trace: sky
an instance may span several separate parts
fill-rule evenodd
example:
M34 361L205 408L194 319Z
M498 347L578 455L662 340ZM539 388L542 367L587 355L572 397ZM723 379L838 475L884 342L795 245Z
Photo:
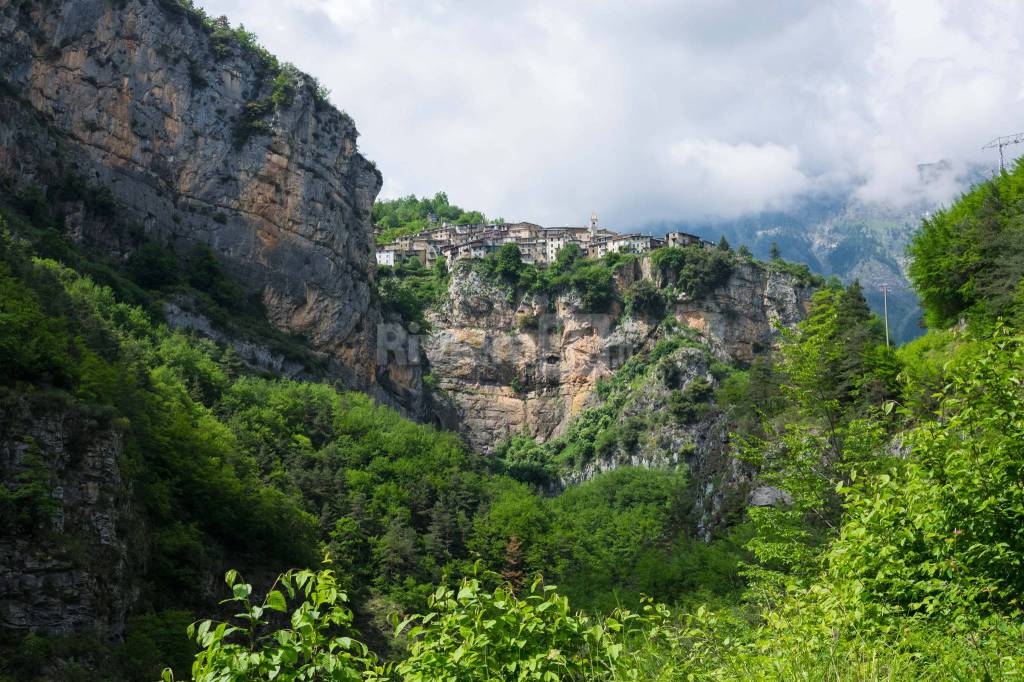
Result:
M332 91L331 101L356 119L361 152L375 161L385 177L382 198L445 191L454 203L495 216L550 225L584 224L595 210L605 226L637 228L653 222L726 219L764 210L784 210L809 195L835 194L898 205L919 200L946 202L962 189L954 178L973 163L998 164L998 153L979 149L992 138L1024 131L1024 3L1014 0L773 0L629 0L502 0L200 0L206 11L245 25L275 54L319 78ZM954 171L922 187L917 164L947 160Z

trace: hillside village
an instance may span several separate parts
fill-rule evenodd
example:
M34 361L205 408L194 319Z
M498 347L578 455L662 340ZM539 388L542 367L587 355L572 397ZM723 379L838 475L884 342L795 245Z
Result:
M448 262L469 258L483 258L507 243L515 243L519 248L524 262L534 264L547 264L553 262L561 248L574 243L590 257L599 258L611 253L644 253L666 246L682 246L694 244L709 246L713 244L696 236L681 232L672 232L662 238L634 233L621 234L598 226L598 216L593 214L589 226L543 227L529 222L459 225L443 222L437 227L401 237L377 248L376 259L378 265L391 266L410 257L418 259L423 265L430 266L442 257Z

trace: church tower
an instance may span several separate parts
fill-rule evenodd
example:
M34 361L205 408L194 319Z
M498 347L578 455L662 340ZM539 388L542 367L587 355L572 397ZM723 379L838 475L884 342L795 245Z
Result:
M590 219L590 233L591 239L595 238L597 234L598 219L598 215L594 212L593 212Z

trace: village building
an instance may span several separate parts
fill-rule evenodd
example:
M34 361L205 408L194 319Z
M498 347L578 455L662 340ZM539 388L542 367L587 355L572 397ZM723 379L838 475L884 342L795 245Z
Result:
M592 214L589 226L544 227L528 222L468 225L432 224L431 228L416 234L403 236L377 250L377 264L391 266L409 257L416 257L424 266L431 266L442 256L450 262L466 258L483 258L509 242L518 246L524 262L532 264L549 264L555 261L559 252L567 246L576 245L590 257L600 258L613 252L641 254L666 246L683 246L708 243L696 236L680 232L670 232L665 239L633 233L622 234L599 227L597 214Z

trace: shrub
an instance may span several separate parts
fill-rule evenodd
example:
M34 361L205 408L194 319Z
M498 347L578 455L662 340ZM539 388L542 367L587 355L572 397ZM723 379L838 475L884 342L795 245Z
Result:
M201 648L192 666L191 679L195 682L211 682L274 679L283 682L318 679L359 681L376 679L384 670L364 644L352 638L350 631L354 615L346 606L347 596L339 587L332 571L291 571L281 575L262 600L253 600L253 586L239 581L237 571L227 572L225 579L233 595L224 601L238 609L233 621L217 622L205 620L188 627L188 634ZM172 682L175 678L171 669L165 669L161 679ZM274 627L279 618L284 618L291 627Z
M572 612L567 598L557 594L554 587L541 585L540 579L534 582L527 594L519 597L508 585L488 590L474 577L463 582L457 591L441 587L429 599L430 614L411 617L396 625L396 631L411 638L409 657L396 666L396 672L409 682L490 682L494 680L611 680L635 667L624 644L645 629L655 637L654 626L664 621L666 614L662 610L645 617L624 611L617 611L603 621Z
M128 269L132 279L145 288L155 289L169 286L179 283L180 277L178 260L173 251L155 242L150 241L142 245L131 258L128 264Z
M674 246L655 250L652 255L652 262L660 271L663 280L680 288L692 298L697 299L703 298L717 287L725 283L732 272L733 262L731 253L720 249L706 249L697 245L681 247Z
M640 280L632 285L627 291L625 297L627 312L634 315L641 315L655 319L664 317L666 304L664 296L658 287L648 280Z

